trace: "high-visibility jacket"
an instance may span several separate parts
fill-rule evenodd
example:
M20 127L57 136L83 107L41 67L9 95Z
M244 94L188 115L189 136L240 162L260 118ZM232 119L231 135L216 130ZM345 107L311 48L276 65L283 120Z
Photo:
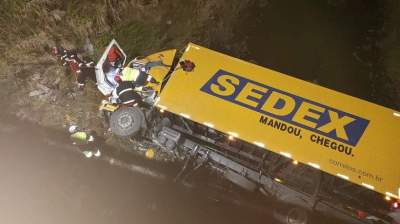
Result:
M125 67L122 72L121 80L124 81L136 81L140 74L140 71L138 69L127 67Z
M78 144L84 145L82 144L87 144L90 136L85 132L83 131L79 131L74 133L70 136L72 140Z
M136 87L145 86L148 82L153 83L157 83L157 81L149 74L144 71L143 72L144 68L140 69L127 67L122 71L121 81L125 82L126 81L134 82L136 86Z

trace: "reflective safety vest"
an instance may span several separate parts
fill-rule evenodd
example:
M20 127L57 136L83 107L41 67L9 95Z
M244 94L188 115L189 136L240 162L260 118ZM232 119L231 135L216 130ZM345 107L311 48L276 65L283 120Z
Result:
M76 141L76 143L81 144L86 144L88 141L88 137L89 137L87 133L82 131L77 131L79 132L76 132L72 134L70 135L72 136L70 136L73 141Z
M127 67L123 69L121 79L123 81L136 81L136 80L140 74L140 72L139 70L134 68Z

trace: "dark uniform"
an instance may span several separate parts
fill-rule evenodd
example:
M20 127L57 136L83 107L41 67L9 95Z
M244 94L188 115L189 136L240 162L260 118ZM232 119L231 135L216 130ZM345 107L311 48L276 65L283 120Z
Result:
M143 102L141 97L134 89L136 86L134 82L128 81L122 81L117 88L116 91L118 98L119 99L121 104L126 105L134 105L136 104L140 106L143 106Z
M97 157L101 156L99 139L97 137L95 133L89 133L84 131L80 131L76 129L76 130L71 133L70 137L73 142L73 144L78 146L80 150L87 158L91 158L93 156Z
M64 67L65 66L69 65L70 69L74 75L76 80L78 83L79 87L83 87L86 83L87 79L88 80L96 81L95 72L95 63L91 61L89 62L88 62L84 60L79 57L77 52L72 50L70 51L67 50L62 47L55 47L53 48L53 52L60 60Z

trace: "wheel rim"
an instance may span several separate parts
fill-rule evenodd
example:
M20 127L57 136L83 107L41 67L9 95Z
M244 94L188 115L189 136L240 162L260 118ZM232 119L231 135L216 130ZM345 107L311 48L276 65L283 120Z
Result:
M122 108L118 110L111 115L110 120L111 131L118 136L123 137L134 136L141 129L143 120L144 120L141 113L143 113L137 108L132 107L128 107L126 108Z
M296 208L297 209L291 209L288 214L287 219L287 223L290 224L306 224L307 222L307 216L306 212L305 212L301 210Z
M128 128L132 126L134 122L134 119L130 116L128 115L130 114L125 114L119 118L118 121L119 126L123 128Z

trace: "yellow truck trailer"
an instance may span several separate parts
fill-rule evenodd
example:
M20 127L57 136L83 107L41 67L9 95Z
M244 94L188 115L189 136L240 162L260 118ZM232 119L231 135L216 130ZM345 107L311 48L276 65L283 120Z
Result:
M169 151L183 150L189 156L197 155L200 161L206 162L222 172L227 179L248 190L262 189L273 193L275 199L289 205L298 212L314 210L323 213L327 206L345 208L352 208L358 203L338 201L345 204L339 206L333 199L320 196L323 185L331 185L339 191L345 191L349 182L368 193L356 196L366 199L377 192L390 201L400 198L400 171L398 164L398 147L400 143L400 112L331 90L191 43L180 54L175 50L167 50L147 57L148 61L161 59L169 68L161 67L153 68L145 72L159 80L160 85L149 84L147 90L153 94L141 94L142 88L138 91L148 105L143 107L137 104L127 107L121 106L111 114L111 129L119 136L145 136L158 146ZM341 223L370 223L364 217L360 218L353 214L353 210L339 211L337 216ZM322 171L329 173L333 179L327 184ZM348 190L346 194L359 194L360 190ZM97 85L101 86L104 75L101 75ZM345 185L335 185L338 179ZM285 215L290 215L293 211L287 209ZM97 68L104 67L104 59ZM301 175L293 175L301 169ZM118 46L114 40L114 46Z
M161 108L211 127L220 131L309 165L352 182L390 196L399 198L400 190L399 148L400 144L400 113L396 111L347 95L262 67L219 53L194 44L189 44L181 59L193 61L197 67L191 73L180 70L174 72L160 96L157 106Z

